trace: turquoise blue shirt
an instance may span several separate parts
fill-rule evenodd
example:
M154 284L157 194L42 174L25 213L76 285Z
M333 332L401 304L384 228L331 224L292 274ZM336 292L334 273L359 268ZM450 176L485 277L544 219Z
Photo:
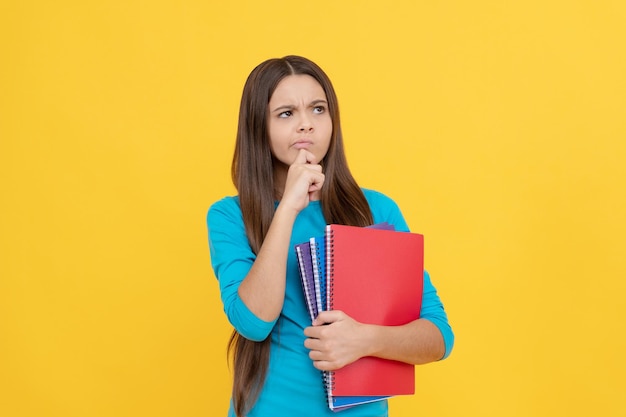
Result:
M277 320L270 322L263 321L251 312L238 295L238 287L249 271L255 259L247 239L238 197L227 197L211 205L207 217L211 262L220 286L221 298L227 318L237 331L249 340L262 341L269 335L271 339L270 361L267 378L257 402L247 417L293 417L313 417L334 416L338 414L329 409L320 371L314 368L304 344L304 328L311 325L299 278L295 251L290 251L288 256L285 297L282 311ZM434 323L442 333L446 348L444 358L450 354L454 341L454 337L442 304L427 272L425 272L421 317ZM322 236L326 224L319 201L312 201L296 218L292 233L290 247L306 241L313 236ZM398 207L392 199L378 192L363 189L374 218L374 223L389 222L399 231L409 231L408 227ZM341 417L387 417L387 401L380 401L353 407L339 412ZM228 416L235 416L231 407Z

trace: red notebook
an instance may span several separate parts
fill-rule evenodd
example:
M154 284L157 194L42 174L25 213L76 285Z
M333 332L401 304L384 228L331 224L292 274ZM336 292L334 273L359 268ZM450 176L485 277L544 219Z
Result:
M392 326L405 324L419 318L423 286L423 264L424 244L423 235L419 234L340 225L328 225L326 229L326 273L328 282L327 301L329 310L341 310L356 320L363 323ZM415 393L415 380L414 365L401 362L372 357L365 357L330 374L330 388L333 396L370 395L406 395Z

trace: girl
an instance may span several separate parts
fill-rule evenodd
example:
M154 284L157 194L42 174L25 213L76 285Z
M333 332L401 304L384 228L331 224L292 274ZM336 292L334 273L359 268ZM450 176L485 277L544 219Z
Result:
M225 198L211 205L207 217L212 265L219 282L224 310L234 329L229 345L234 364L234 379L229 416L335 416L328 408L320 371L338 369L364 356L375 356L421 365L447 357L452 349L454 337L441 302L426 272L424 276L424 289L420 319L402 326L386 327L359 323L340 311L322 312L311 326L302 292L293 245L323 234L325 225L331 223L362 226L389 221L398 231L408 231L408 227L397 205L382 193L360 188L349 171L344 152L337 99L329 78L316 64L302 57L288 56L263 62L252 71L245 84L241 102L236 144L232 165L232 177L239 196ZM387 401L379 401L354 407L341 412L344 417L387 416Z

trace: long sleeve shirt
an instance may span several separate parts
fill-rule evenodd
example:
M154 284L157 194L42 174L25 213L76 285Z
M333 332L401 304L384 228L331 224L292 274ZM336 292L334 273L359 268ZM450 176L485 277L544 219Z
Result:
M304 328L311 325L300 281L295 250L288 254L284 304L280 316L274 321L268 322L259 318L249 310L238 294L238 288L257 258L248 243L238 197L227 197L212 204L207 216L211 262L220 287L221 297L225 313L229 321L242 336L255 341L261 341L271 336L270 359L268 373L259 397L248 416L303 416L337 416L328 407L321 372L315 368L304 345ZM445 345L444 359L450 354L454 343L454 336L442 304L428 273L425 272L420 318L430 320L441 332ZM326 224L319 201L312 201L296 218L292 233L290 247L306 241L313 236L323 236ZM399 231L410 231L396 203L388 197L379 192L363 189L373 215L374 223L389 222ZM387 417L387 401L378 401L341 411L342 417ZM231 407L228 416L235 416Z

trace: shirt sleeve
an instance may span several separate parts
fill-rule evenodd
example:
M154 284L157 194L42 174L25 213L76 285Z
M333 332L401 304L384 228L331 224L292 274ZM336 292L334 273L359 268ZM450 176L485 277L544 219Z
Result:
M445 311L442 303L437 293L436 289L432 283L428 272L424 270L424 281L422 303L420 315L420 318L425 319L430 321L438 328L442 335L445 347L445 353L441 359L447 358L451 353L454 343L454 334L448 321L447 315Z
M432 283L429 273L424 271L423 291L422 302L420 313L420 318L431 321L441 332L445 346L445 353L441 359L444 359L450 355L454 345L454 334L448 320L446 312L435 287ZM374 217L374 223L387 222L393 224L396 230L408 232L409 228L397 204L390 198L378 192L370 190L364 190Z
M236 199L231 197L223 199L212 205L207 214L207 222L211 260L212 266L219 283L221 298L225 314L232 325L243 337L255 341L261 341L268 337L277 320L267 322L257 317L245 304L238 294L238 289L242 281L246 277L254 262L256 257L250 246L246 234L242 214Z

